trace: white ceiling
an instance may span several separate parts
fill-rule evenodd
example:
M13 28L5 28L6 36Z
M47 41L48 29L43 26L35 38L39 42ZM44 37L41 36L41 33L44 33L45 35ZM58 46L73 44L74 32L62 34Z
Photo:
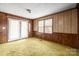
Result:
M21 16L32 19L36 18L47 15L58 12L68 9L73 8L77 5L74 3L0 3L0 11L6 12L9 13L16 15ZM32 11L32 13L30 14L25 10L27 9L31 9Z

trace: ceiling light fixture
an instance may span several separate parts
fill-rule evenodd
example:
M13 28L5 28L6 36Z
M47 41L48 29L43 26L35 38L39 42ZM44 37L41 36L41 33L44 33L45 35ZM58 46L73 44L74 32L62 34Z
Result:
M31 13L31 10L30 9L26 9L27 12L30 13Z

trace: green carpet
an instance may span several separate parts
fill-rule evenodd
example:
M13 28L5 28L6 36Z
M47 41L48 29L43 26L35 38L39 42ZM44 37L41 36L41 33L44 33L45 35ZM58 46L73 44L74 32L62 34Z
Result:
M74 55L79 55L79 54L76 49L69 47L59 44L52 42L47 41L38 39L39 38L27 38L29 39L25 39L16 41L3 44L0 44L0 56L74 56L72 55L76 56Z

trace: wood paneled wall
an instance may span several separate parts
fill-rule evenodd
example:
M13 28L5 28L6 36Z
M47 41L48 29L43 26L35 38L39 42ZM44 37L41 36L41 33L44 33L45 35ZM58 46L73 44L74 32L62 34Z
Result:
M29 32L28 30L29 34L29 37L33 37L34 33L33 35L33 28L34 26L32 18L30 21L29 19Z
M34 31L37 31L38 29L38 20L34 20L34 28L33 26Z
M75 34L63 33L59 33L53 32L53 34L49 34L43 33L35 32L35 37L36 37L46 40L53 42L59 43L65 45L75 48L79 48L79 38L78 40L79 35Z
M59 33L57 32L62 33L68 33L77 34L77 9L73 9L73 10L66 11L58 14L53 15L53 32L56 32Z
M5 42L4 43L9 41L5 39L9 38L6 36L8 35L7 30L7 18L6 14L0 13L0 43L1 43ZM2 28L5 27L5 29Z
M79 48L78 44L79 46L79 41L78 28L78 23L79 25L78 21L78 17L77 12L78 14L78 9L74 8L76 9L72 9L62 12L47 16L39 18L35 20L34 19L34 23L35 27L33 28L36 28L36 24L37 26L38 28L38 26L35 22L38 22L38 20L42 20L52 18L53 22L53 27L52 25L53 31L53 33L51 34L45 33L41 33L36 30L34 30L35 37L37 37L42 38L42 39L51 41L59 43L65 45L70 46L75 48Z

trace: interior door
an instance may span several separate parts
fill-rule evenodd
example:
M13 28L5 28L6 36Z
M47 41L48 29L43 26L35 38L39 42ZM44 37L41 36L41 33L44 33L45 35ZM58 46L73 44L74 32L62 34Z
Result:
M12 41L15 40L20 39L20 21L18 20L9 18L8 21L9 19L9 36L8 34L9 38L8 41Z
M28 36L28 21L21 21L21 38L27 38Z

